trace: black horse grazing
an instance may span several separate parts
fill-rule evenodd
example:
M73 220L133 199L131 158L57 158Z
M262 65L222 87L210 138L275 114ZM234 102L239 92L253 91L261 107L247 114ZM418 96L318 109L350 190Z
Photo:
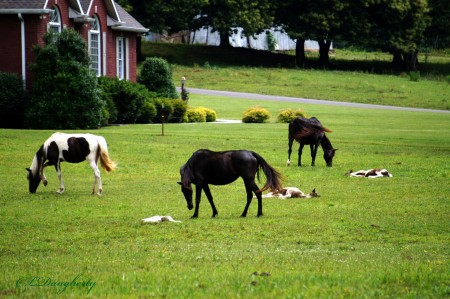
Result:
M188 209L191 210L193 207L192 197L193 191L190 183L196 185L195 211L192 217L197 219L200 202L202 189L205 193L213 210L212 218L218 214L208 185L225 185L233 182L240 177L243 179L247 194L247 202L241 217L246 217L249 206L252 200L252 191L258 199L258 217L263 215L262 208L262 192L267 189L274 190L279 190L282 188L281 183L281 175L264 160L261 156L254 152L243 150L235 150L219 152L214 152L206 149L202 149L193 153L189 160L180 169L182 191L186 200ZM259 189L255 182L255 176L260 177L259 173L262 168L267 180L266 183L262 189Z
M300 145L298 153L298 166L301 166L301 157L303 148L306 143L310 145L312 161L311 166L315 166L315 160L319 144L320 143L324 152L324 158L328 167L331 167L333 158L337 149L334 149L330 141L324 132L332 132L324 127L317 118L313 117L309 119L300 117L293 120L289 125L289 144L287 165L290 166L290 157L292 150L292 145L294 140L298 141Z

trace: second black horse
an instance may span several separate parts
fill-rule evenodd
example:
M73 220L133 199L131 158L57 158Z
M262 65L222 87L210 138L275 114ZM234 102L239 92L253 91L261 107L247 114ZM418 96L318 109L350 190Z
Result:
M330 141L324 132L332 132L324 127L317 118L313 117L309 119L300 117L293 120L289 125L288 146L288 156L287 165L290 166L290 157L292 150L293 140L299 141L300 145L298 152L298 166L301 166L301 161L302 151L305 144L309 144L310 145L312 161L310 166L315 166L315 160L319 144L320 143L324 152L324 159L328 167L332 166L333 158L337 149L334 149Z
M205 149L200 149L192 154L188 161L180 168L181 180L180 185L190 211L193 207L192 199L193 191L191 184L196 185L195 207L195 211L192 218L198 218L199 207L202 189L204 191L212 208L212 217L216 217L218 213L214 204L213 199L208 185L225 185L233 182L241 176L245 185L247 196L247 203L241 217L246 217L248 209L254 193L258 200L258 217L263 215L262 206L262 192L268 189L273 190L281 190L281 174L272 167L258 154L254 152L245 150L236 150L216 152ZM259 189L255 182L255 175L259 179L261 168L266 177L266 182L262 189Z

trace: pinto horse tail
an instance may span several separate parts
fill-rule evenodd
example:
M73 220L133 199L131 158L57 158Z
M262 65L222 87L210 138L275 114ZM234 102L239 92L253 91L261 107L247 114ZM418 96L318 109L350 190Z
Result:
M280 173L266 162L260 155L254 152L252 152L253 156L257 159L257 176L259 181L259 175L260 169L262 169L267 179L266 184L258 191L262 192L268 189L272 190L272 191L276 190L280 190L283 188L281 183L282 177L281 173Z
M110 172L114 170L117 166L116 162L112 161L109 156L107 145L105 138L101 136L97 136L97 139L99 147L99 154L100 158L101 166L105 171Z

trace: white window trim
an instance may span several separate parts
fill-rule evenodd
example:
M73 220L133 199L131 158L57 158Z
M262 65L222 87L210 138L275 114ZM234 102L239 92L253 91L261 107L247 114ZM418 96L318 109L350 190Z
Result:
M55 14L57 18L57 22L52 22L51 18L52 16L52 14L49 15L50 20L48 24L47 25L47 31L49 31L53 28L57 29L57 32L60 33L62 29L62 25L61 16L59 9L56 5L53 9Z
M116 40L116 74L117 78L121 80L125 79L128 80L129 78L129 46L128 39L123 37L117 37Z
M97 35L98 39L97 50L97 61L98 67L96 71L96 76L101 76L102 72L102 61L101 52L102 42L101 35L100 24L97 17L95 17L95 21L97 25L97 30L90 30L88 35L89 55L91 55L91 39L92 35Z

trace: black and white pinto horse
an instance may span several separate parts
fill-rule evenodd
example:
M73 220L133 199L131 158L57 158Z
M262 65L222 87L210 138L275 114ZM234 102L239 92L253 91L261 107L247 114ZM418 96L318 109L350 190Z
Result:
M102 194L102 182L99 169L97 164L99 159L103 168L109 173L116 168L116 163L110 160L106 141L104 137L90 134L67 134L58 132L53 134L50 138L48 138L35 154L30 168L26 168L28 172L29 190L30 193L35 193L41 181L46 186L48 182L44 172L44 168L51 165L55 166L59 178L60 186L57 192L61 194L65 191L60 164L64 161L71 163L79 163L86 160L94 172L94 185L92 194L95 194L96 186L98 182L98 195Z
M247 196L247 202L241 217L246 217L249 206L252 200L252 191L258 199L258 217L263 215L262 206L262 192L267 189L274 190L278 190L282 188L281 183L281 175L273 168L258 154L254 152L245 150L235 150L219 152L214 152L206 149L202 149L195 152L184 165L180 168L181 180L180 185L190 211L193 207L192 197L193 193L191 184L196 185L195 207L195 211L192 218L198 218L199 207L202 189L204 191L212 208L212 217L216 217L218 213L214 204L212 195L209 188L209 184L216 185L225 185L233 182L241 176L245 185ZM261 168L266 177L266 182L263 188L259 189L255 182L255 175L259 179Z
M288 155L287 166L290 166L290 158L292 151L293 140L299 141L300 145L298 152L298 166L301 166L301 161L302 151L305 144L309 144L310 145L312 161L311 166L315 166L315 160L319 144L320 143L324 152L324 159L328 167L331 167L333 158L337 149L334 149L330 141L324 132L332 132L324 127L317 118L313 117L309 119L300 117L293 120L289 125L288 146Z

